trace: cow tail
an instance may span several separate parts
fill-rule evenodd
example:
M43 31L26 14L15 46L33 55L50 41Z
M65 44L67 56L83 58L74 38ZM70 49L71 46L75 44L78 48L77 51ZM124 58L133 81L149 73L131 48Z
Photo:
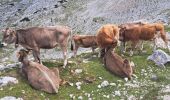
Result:
M74 49L74 47L71 39L71 51L75 50Z
M71 51L75 50L74 49L73 41L73 37L72 30L71 31L71 36L70 34L71 44Z

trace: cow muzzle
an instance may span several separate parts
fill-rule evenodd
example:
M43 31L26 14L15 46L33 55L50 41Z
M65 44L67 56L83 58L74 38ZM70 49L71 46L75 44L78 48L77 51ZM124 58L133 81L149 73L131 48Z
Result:
M7 45L7 43L3 42L1 44L0 42L0 47L6 47Z

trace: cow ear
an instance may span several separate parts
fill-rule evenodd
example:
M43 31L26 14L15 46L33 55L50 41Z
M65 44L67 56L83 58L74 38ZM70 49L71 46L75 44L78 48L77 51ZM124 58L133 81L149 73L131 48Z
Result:
M6 30L4 29L0 31L3 33L5 33Z
M126 64L130 63L129 62L129 60L125 59L124 62Z

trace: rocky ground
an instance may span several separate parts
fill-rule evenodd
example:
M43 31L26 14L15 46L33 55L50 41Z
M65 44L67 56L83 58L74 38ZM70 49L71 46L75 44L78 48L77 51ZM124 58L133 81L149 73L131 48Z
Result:
M0 96L1 100L23 100L21 99L28 100L34 99L39 100L47 99L45 100L59 100L76 99L90 100L94 99L99 100L125 99L130 100L169 100L170 96L170 80L169 76L170 70L170 64L166 64L164 69L157 66L151 61L146 60L148 56L152 54L152 50L148 44L149 43L145 43L145 52L140 54L136 53L132 58L126 53L124 57L129 59L135 63L135 76L132 80L122 79L108 72L104 67L100 60L97 56L97 53L93 54L88 52L92 52L88 49L80 49L79 52L80 55L76 58L71 58L72 54L70 51L69 56L69 64L67 69L62 69L62 60L59 58L62 58L61 52L57 49L47 50L41 50L41 56L44 65L48 66L50 68L55 67L59 68L62 79L69 82L69 83L62 86L61 87L58 94L49 94L36 90L29 86L28 82L18 73L20 64L17 60L16 53L20 48L16 50L12 44L6 48L0 48ZM97 29L104 24L109 23L113 23L120 24L126 22L130 22L140 20L151 22L160 21L164 22L167 26L170 22L170 7L169 9L170 1L168 0L100 0L0 0L0 30L6 27L21 28L36 26L43 26L61 24L70 26L76 34L95 34ZM160 40L159 44L160 47L164 47L162 42ZM170 29L166 27L166 31L170 31ZM33 56L30 56L31 61ZM167 50L163 49L169 54ZM118 49L117 52L120 54ZM0 39L2 36L0 34Z

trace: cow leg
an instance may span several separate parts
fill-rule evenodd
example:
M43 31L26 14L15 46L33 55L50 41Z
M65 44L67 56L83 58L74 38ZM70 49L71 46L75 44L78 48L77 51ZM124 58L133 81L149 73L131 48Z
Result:
M76 57L77 53L77 51L79 47L76 45L73 51L74 53L74 57Z
M92 51L94 54L95 50L95 47L92 47Z
M154 46L153 50L154 52L157 48L157 44L156 46L157 40L158 39L154 39L153 42Z
M121 42L121 53L125 53L126 51L126 42Z
M131 45L130 56L133 56L134 51L137 45L138 41L132 41Z
M62 49L64 60L63 68L65 68L67 64L67 41L66 43L60 44L61 49Z
M35 62L37 62L41 64L42 64L41 60L40 59L40 49L38 48L36 49L34 49L32 50L33 56L35 60Z
M98 52L100 52L98 56L101 58L103 58L105 54L105 50L106 52L105 47L104 49L100 49L100 51Z
M143 49L143 45L144 41L141 41L140 45L138 45L141 52Z

